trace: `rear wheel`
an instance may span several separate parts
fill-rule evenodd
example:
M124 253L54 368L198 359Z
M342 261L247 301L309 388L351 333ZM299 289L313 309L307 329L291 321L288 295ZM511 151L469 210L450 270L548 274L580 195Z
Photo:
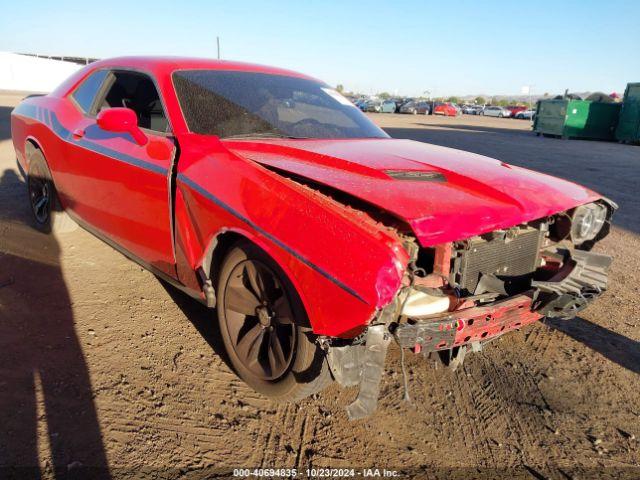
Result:
M59 201L49 168L41 151L37 149L33 149L29 158L29 171L27 177L27 184L28 194L34 221L34 226L39 230L46 233L62 233L72 231L77 228L77 224L64 212Z
M323 352L316 343L299 296L282 270L264 251L247 241L242 241L230 250L220 268L217 285L217 313L223 340L230 360L238 375L252 388L272 399L294 401L317 392L329 384L331 380Z

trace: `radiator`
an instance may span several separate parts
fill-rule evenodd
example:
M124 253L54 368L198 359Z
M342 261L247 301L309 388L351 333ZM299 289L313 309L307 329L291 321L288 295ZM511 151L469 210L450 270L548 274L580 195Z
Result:
M461 290L473 293L480 278L481 274L493 274L499 277L517 277L534 272L538 265L538 254L542 238L542 232L534 227L518 230L514 238L506 239L499 235L495 238L488 240L484 238L476 237L465 242L464 248L456 249L453 270L453 278Z

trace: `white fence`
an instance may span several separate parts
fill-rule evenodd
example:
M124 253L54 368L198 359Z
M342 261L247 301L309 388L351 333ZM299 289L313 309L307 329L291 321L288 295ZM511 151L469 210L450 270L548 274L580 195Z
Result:
M7 90L48 93L54 89L73 73L83 67L75 63L28 56L5 52L0 52L0 90Z

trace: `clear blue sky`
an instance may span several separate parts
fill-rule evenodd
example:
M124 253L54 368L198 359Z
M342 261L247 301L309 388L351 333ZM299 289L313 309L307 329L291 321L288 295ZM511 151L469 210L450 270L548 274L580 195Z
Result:
M87 0L81 1L5 0L0 11L0 50L21 52L103 57L130 54L164 54L215 57L217 35L221 38L222 58L291 68L367 94L384 90L413 96L429 89L434 96L457 94L516 94L523 85L532 84L534 93L595 90L622 92L627 82L640 80L640 2L636 0L618 1L450 1L446 2L407 0L368 2L299 0L295 1L189 1Z

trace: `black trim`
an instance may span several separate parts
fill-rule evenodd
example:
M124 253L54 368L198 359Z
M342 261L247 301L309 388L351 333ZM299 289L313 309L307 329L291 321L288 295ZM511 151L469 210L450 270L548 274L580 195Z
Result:
M278 239L273 235L266 231L238 212L195 182L187 177L183 174L179 173L176 179L188 186L226 211L244 222L264 236L292 255L300 261L314 270L362 302L368 304L359 294L332 275L313 263Z

